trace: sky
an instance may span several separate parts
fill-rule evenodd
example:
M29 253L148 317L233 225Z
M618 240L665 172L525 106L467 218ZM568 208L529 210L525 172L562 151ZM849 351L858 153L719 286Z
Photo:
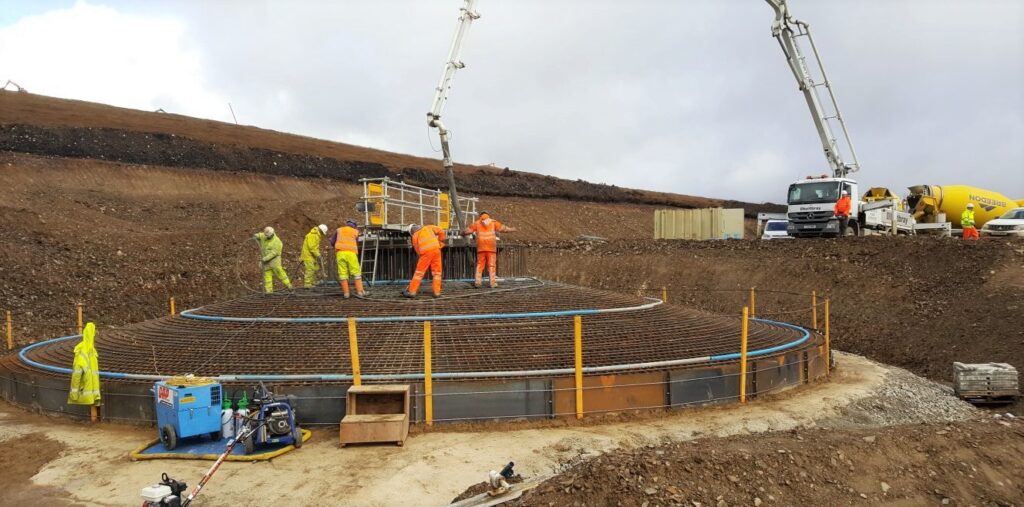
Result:
M472 24L443 120L452 133L452 153L457 162L495 166L629 187L758 202L784 202L787 186L800 177L829 171L805 101L770 30L773 12L762 0L477 0L480 18ZM229 102L242 124L417 155L439 157L436 131L427 129L426 115L449 48L462 0L294 1L104 1L0 0L0 82L10 79L34 93L232 122ZM1017 0L789 0L792 15L810 23L863 167L855 176L863 187L886 186L901 194L916 184L970 184L1024 199L1024 2Z

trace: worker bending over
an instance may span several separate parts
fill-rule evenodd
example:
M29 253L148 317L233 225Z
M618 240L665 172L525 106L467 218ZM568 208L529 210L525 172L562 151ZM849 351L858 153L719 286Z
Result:
M472 233L476 235L477 261L475 275L475 287L482 287L482 275L485 263L488 269L490 284L491 289L497 287L496 271L497 257L497 232L515 232L515 228L509 227L491 218L488 212L482 210L478 219L463 232L467 235Z
M410 228L412 246L418 255L418 259L414 275L406 291L402 292L404 297L414 298L417 294L422 280L428 267L431 269L433 294L435 298L440 297L442 290L442 259L441 250L446 239L446 232L436 225L427 225L421 226L413 223Z
M361 277L361 267L358 255L358 244L360 233L354 220L348 219L345 225L337 229L330 239L335 248L339 282L344 298L350 298L349 277L354 277L356 292L357 296L361 297L365 295Z
M845 236L849 221L849 218L851 210L851 199L848 191L843 190L839 199L834 206L834 213L839 221L839 237Z
M961 214L962 239L967 240L979 240L979 234L976 228L975 216L973 211L974 207L974 203L968 203L965 210Z
M261 255L261 267L263 271L264 281L264 289L266 294L273 293L273 279L275 275L289 290L293 287L286 272L282 266L281 260L282 252L282 242L276 234L273 228L268 226L263 232L254 234L253 238L259 242Z
M304 287L309 288L313 287L316 281L316 275L320 267L319 261L321 254L321 237L327 233L327 227L324 223L311 229L305 237L300 255L300 259L304 266Z

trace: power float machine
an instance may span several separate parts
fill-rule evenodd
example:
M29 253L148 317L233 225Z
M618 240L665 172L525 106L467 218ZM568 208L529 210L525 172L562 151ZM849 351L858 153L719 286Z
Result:
M292 405L293 397L289 396L279 398L269 391L262 382L252 402L252 410L245 416L237 432L228 442L223 452L191 492L186 497L187 483L170 478L165 472L161 477L161 482L144 488L141 492L144 507L187 507L198 495L229 455L238 442L243 442L247 454L251 454L257 445L277 444L294 445L296 449L302 447L302 435L296 419L296 413Z

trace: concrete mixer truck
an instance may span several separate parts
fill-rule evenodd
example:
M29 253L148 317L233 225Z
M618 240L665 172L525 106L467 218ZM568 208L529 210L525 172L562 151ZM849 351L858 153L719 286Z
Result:
M918 185L909 187L910 193L907 198L907 203L916 221L920 223L938 223L949 222L955 228L960 226L960 218L968 203L974 203L976 226L980 229L988 221L998 218L1015 207L1024 206L1024 199L1016 201L1007 197L1001 193L966 185Z

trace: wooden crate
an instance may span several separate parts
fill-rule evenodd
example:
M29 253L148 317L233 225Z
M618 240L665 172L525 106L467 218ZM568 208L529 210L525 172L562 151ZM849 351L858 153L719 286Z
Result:
M346 399L346 416L341 420L339 432L340 444L383 442L394 442L401 447L408 436L410 419L409 415L410 405L410 387L406 385L365 385L349 387Z

